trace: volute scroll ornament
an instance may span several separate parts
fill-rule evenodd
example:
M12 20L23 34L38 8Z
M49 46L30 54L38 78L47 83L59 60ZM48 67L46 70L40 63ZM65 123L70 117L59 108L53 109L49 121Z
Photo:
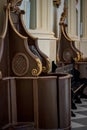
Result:
M39 58L36 58L37 68L33 68L31 74L32 72L32 76L38 76L42 71L42 64Z
M73 59L77 62L80 61L81 57L80 53L78 51L77 53L77 57Z

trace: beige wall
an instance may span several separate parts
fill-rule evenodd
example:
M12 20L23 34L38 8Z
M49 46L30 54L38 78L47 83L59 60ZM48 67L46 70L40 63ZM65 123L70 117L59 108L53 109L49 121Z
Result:
M56 34L53 33L54 29L53 31L54 26L53 28L54 25L53 20L54 22L53 18L53 14L54 16L53 11L54 11L53 8L53 0L37 0L36 5L37 6L36 9L36 15L37 17L36 20L37 18L36 22L37 20L36 25L36 29L34 30L29 29L29 32L36 37L38 37L38 41L40 49L50 58L50 63L53 60L57 61L56 60L56 39L54 35Z

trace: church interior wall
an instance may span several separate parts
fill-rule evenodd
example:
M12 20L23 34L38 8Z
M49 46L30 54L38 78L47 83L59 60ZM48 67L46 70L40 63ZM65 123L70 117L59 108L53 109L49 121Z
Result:
M57 41L59 38L59 22L61 13L63 9L63 6L64 0L61 0L61 3L59 7L58 8L53 5L53 0L36 0L36 24L34 29L28 29L30 33L37 37L38 37L38 39L39 45L42 51L48 55L50 59L56 61L56 45ZM86 45L87 43L87 23L86 25L87 17L87 12L86 14L87 7L86 9L87 1L85 0L83 0L83 4L81 5L83 10L82 13L82 19L83 19L82 23L78 22L78 36L76 33L76 14L76 0L68 0L68 33L70 37L76 41L76 48L77 46L79 50L83 52L83 57L87 57ZM1 18L0 25L0 32L2 31L4 16L3 8L6 3L6 0L0 0L0 12L3 12L1 13L0 14L0 20ZM80 13L79 11L78 14L78 21L79 19ZM26 8L27 4L26 3L24 7L26 11ZM28 2L28 0L26 0L22 2ZM27 25L27 22L25 18L25 22ZM81 36L80 38L80 33L82 33ZM80 8L77 10L80 11ZM80 0L79 0L80 2L82 1ZM28 12L29 14L29 9Z

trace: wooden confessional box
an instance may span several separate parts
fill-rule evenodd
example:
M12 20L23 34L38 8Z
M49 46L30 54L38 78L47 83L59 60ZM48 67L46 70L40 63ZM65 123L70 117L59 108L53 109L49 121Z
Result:
M59 60L64 63L67 64L71 63L71 58L76 59L74 60L79 60L80 57L79 52L80 51L77 51L76 47L75 49L75 44L73 40L70 39L66 32L66 27L67 25L63 23L60 23L60 33L59 46L58 50L60 50L58 52Z
M70 130L71 126L71 82L71 76L68 74L56 74L48 73L50 68L50 64L49 59L38 47L37 38L33 37L25 28L25 26L22 19L22 16L24 12L19 9L17 5L21 2L19 1L15 3L12 1L8 3L6 7L5 5L5 18L4 22L3 31L1 35L0 36L0 70L2 74L2 76L0 80L0 128L10 130L11 128L16 130L17 129L11 126L17 124L19 125L17 126L24 125L24 123L31 123L33 122L35 128L46 129L63 129Z
M63 65L70 64L71 63L71 59L72 57L75 61L75 63L77 67L80 72L80 77L83 78L87 78L87 60L82 58L82 52L81 52L77 49L75 45L75 41L72 40L68 35L66 29L67 25L63 23L60 24L60 35L59 46L58 57L59 55L59 60L65 64ZM68 69L69 71L69 68L72 69L71 66L71 64ZM59 69L58 67L57 72Z

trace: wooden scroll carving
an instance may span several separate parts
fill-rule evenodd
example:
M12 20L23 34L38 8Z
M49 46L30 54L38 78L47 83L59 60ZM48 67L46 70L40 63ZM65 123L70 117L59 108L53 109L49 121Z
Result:
M9 46L9 50L6 54L7 58L5 59L9 61L6 62L8 67L9 64L11 68L9 72L6 72L10 74L8 75L25 76L37 76L41 73L43 72L46 73L49 71L50 67L50 62L48 57L39 49L37 41L38 39L32 36L31 35L26 29L22 19L22 15L24 14L24 11L21 11L18 7L18 5L20 5L22 1L23 0L9 0L8 2L9 4L5 7L5 11L6 17L4 26L3 33L0 37L0 59L4 60L2 59L3 55L5 55L3 52L4 51L4 47L7 48L4 46ZM20 71L19 72L16 70L18 70L17 66L20 66L20 69L21 70L23 70L23 68L26 68L24 72L23 73ZM6 39L9 43L7 44L5 43ZM1 62L1 64L4 64L5 61ZM2 69L2 73L4 73L3 71ZM2 66L1 68L3 69ZM22 67L21 69L21 65ZM10 54L7 54L8 53ZM23 67L22 65L23 64Z
M70 94L70 81L71 76L67 74L46 74L49 70L50 66L48 57L43 53L40 50L38 46L37 41L38 39L32 36L31 35L26 29L22 19L22 16L24 12L19 9L17 5L18 5L23 1L19 0L8 0L8 4L5 8L5 23L3 27L3 31L0 37L0 71L2 71L2 78L0 81L0 129L12 129L11 125L12 126L14 126L16 122L17 123L19 127L14 127L19 129L21 128L28 129L23 127L23 124L27 122L30 123L30 122L34 122L34 127L38 129L65 129L69 130L71 126L70 120L71 116L71 112L70 105L71 105L70 100L71 95ZM64 99L62 103L61 102L62 94ZM47 72L43 75L42 76L42 72ZM19 126L21 125L22 127Z
M39 49L37 41L38 39L32 36L31 35L27 30L25 27L22 17L22 16L24 13L24 11L22 11L17 7L19 6L17 6L20 2L21 4L21 1L17 1L17 3L16 7L15 5L13 8L12 6L13 10L15 10L15 6L16 8L16 13L11 12L11 17L14 24L18 32L23 35L28 37L28 44L29 48L33 54L36 54L34 55L38 56L42 63L42 71L46 73L50 70L50 62L48 57ZM16 19L18 23L14 23L14 19Z

